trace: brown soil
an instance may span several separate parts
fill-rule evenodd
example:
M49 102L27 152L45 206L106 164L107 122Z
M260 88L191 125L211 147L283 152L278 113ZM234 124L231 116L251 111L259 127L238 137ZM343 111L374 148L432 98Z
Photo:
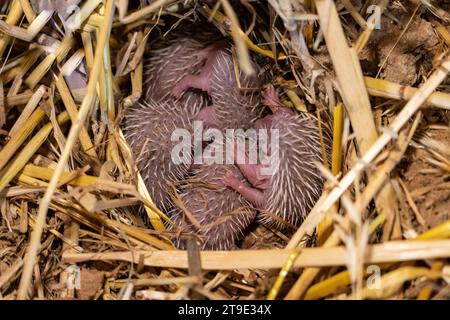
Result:
M420 149L416 148L411 151L409 164L403 174L409 192L410 192L419 211L429 226L432 227L446 221L450 218L450 174L445 174L439 169L425 159L433 157L427 148ZM434 139L450 146L450 130L431 130L427 133Z

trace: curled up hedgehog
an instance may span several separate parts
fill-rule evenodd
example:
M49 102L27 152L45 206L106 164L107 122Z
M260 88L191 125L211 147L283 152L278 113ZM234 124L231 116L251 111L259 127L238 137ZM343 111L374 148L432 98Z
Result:
M266 225L284 229L286 224L296 226L305 218L321 194L324 181L316 164L323 163L323 157L318 127L314 120L297 115L293 110L283 106L279 99L274 87L270 85L264 92L264 104L268 105L273 113L259 120L255 124L258 134L265 128L270 141L272 134L278 134L278 143L269 143L266 154L268 161L260 163L251 164L245 154L240 159L235 152L235 160L241 172L245 176L252 186L246 185L237 177L231 173L226 174L223 180L225 184L239 193L260 211L258 220Z
M230 250L236 248L236 241L243 237L243 232L254 219L256 214L256 210L251 205L243 196L224 185L222 179L227 174L232 174L242 185L250 186L240 172L238 167L234 164L214 163L215 152L223 152L223 141L214 141L205 148L202 164L195 165L191 168L189 178L180 189L178 200L169 215L177 228L171 227L171 231L181 230L174 242L179 248L185 248L185 242L183 236L186 232L196 235L203 250ZM226 159L225 153L222 159ZM212 156L208 160L208 155Z
M200 73L187 75L180 80L173 89L173 95L176 97L182 97L184 93L188 92L192 89L200 89L206 92L210 95L213 104L201 110L199 117L203 121L206 128L231 129L248 129L261 115L262 110L259 106L260 102L260 91L263 82L258 72L251 75L244 74L237 66L233 58L233 47L227 41L218 41L202 50L197 53L197 60L205 63ZM255 70L259 70L259 67L252 61Z
M193 95L181 101L175 101L171 100L159 101L148 99L137 104L127 110L124 121L124 136L131 148L138 169L156 206L166 211L170 209L170 196L172 183L185 178L192 161L192 155L186 154L182 161L174 162L172 158L172 151L179 141L171 141L171 134L176 130L186 130L194 135L193 124L202 105L202 100Z
M203 67L203 61L197 57L201 52L213 44L224 40L218 32L201 29L197 25L188 24L164 36L159 37L150 43L150 52L146 56L144 63L144 99L164 100L169 99L176 84L180 82L185 77L199 74ZM201 89L197 91L201 96Z

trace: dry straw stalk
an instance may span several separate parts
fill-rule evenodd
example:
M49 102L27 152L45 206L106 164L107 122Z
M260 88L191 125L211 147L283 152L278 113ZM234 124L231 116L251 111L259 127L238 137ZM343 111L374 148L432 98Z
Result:
M202 267L205 270L263 269L280 269L291 254L291 249L282 249L280 250L260 250L220 251L204 251L200 252ZM366 264L375 264L379 263L450 257L450 240L436 240L434 241L407 241L389 242L382 244L369 246ZM148 266L170 268L188 268L189 264L186 251L177 250L163 251L149 251L125 252L84 253L80 254L72 253L63 255L64 262L75 263L103 260L108 261L117 260L138 263L139 259L144 259L144 265ZM341 266L346 264L345 247L334 247L332 248L304 248L293 264L294 268L307 267Z

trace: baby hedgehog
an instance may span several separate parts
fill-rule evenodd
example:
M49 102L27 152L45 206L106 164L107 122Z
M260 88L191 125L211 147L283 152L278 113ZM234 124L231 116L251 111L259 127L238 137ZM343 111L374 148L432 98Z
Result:
M211 97L212 101L212 105L205 108L200 112L199 117L203 121L206 128L211 127L222 129L247 129L251 127L253 122L261 115L261 108L258 107L260 103L260 90L262 82L257 72L253 75L245 75L237 66L234 61L232 53L232 47L224 41L219 41L197 53L197 57L199 61L206 61L199 75L190 74L179 81L173 90L174 96L179 97L190 88L200 89L207 92ZM257 65L253 63L254 69L258 70Z
M212 43L221 39L221 35L213 31L204 31L193 25L188 25L180 30L173 31L166 35L159 37L151 43L149 53L146 57L144 65L144 72L145 99L152 98L156 100L165 99L170 96L176 84L185 77L189 75L198 74L202 68L202 61L197 59L197 55Z
M173 222L184 232L189 232L199 236L202 250L227 250L234 249L236 241L243 236L243 232L255 218L256 212L246 200L238 193L224 185L222 179L228 173L232 174L238 182L247 187L250 187L241 174L238 167L232 164L208 164L205 158L209 151L212 156L216 150L222 150L218 142L214 141L205 148L204 155L204 164L193 166L190 172L190 178L181 188L179 198L182 203L173 209L169 215ZM180 248L185 248L185 244L182 238L178 237L174 242Z
M125 137L131 148L139 171L157 207L167 210L170 200L171 184L179 180L184 179L191 164L191 158L185 159L179 165L172 160L172 150L180 141L171 141L171 136L175 129L186 129L193 135L193 122L203 104L195 94L191 93L181 101L175 101L171 99L164 101L156 101L151 99L138 103L127 110L124 119L123 128Z
M255 122L256 130L267 129L269 139L275 133L274 129L278 129L278 144L269 143L270 147L267 150L268 161L264 163L250 164L246 155L241 159L235 158L242 174L246 177L253 187L248 186L242 182L240 178L228 173L223 180L225 184L238 192L257 208L261 210L259 219L263 224L281 229L285 228L287 223L296 226L305 218L319 197L321 193L324 180L315 164L323 162L320 139L318 128L313 120L295 114L293 110L285 107L281 103L273 86L269 86L264 93L264 103L270 107L273 114Z

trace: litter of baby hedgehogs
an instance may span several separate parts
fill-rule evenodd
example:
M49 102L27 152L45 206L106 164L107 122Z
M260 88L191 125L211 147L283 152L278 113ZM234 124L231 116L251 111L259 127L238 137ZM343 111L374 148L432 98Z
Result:
M390 0L283 0L253 1L161 0L151 1L79 0L65 1L11 0L0 3L0 299L384 299L450 299L450 86L450 5L448 1ZM257 208L250 209L251 219L239 225L239 237L223 250L202 250L200 238L210 234L193 235L171 221L169 208L154 204L152 179L146 179L123 125L126 114L146 98L149 79L145 60L173 35L191 32L188 25L218 36L231 45L232 68L238 75L257 75L265 81L256 94L275 86L282 108L317 125L317 139L321 162L313 162L323 184L304 216L284 224L283 228L253 219ZM189 46L183 46L177 58L151 62L164 64L160 75L189 66ZM205 187L207 194L229 189L217 179L211 184L194 177L185 181L190 193ZM172 203L198 224L183 202L183 189L174 178L170 190ZM290 216L298 202L293 205L256 213L275 220ZM304 189L282 183L276 193L300 201ZM218 103L213 93L204 91L199 103ZM158 101L169 108L174 98L170 92ZM183 251L175 247L177 238L184 239ZM163 123L149 126L150 130L163 130ZM235 112L236 123L244 119L244 113ZM290 166L284 169L288 176L298 167ZM196 218L203 213L197 205ZM199 73L201 66L188 72Z

